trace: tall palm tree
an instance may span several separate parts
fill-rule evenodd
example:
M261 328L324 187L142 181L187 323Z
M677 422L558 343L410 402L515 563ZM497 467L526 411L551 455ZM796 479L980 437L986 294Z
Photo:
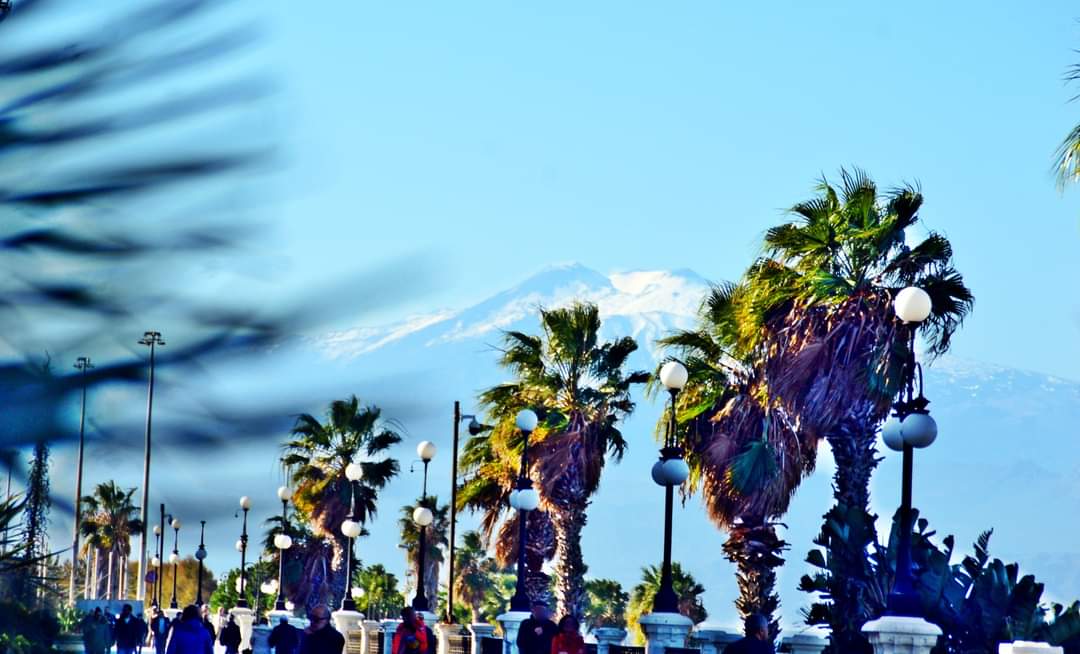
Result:
M953 266L952 248L947 239L933 231L917 245L908 246L907 230L915 228L924 196L910 185L881 194L869 176L859 171L841 172L838 188L823 179L816 197L791 208L792 221L771 228L765 235L763 256L749 268L734 298L733 314L742 346L763 350L761 377L768 383L768 393L797 423L799 431L828 440L835 461L834 494L839 507L869 514L869 480L877 461L875 434L899 388L910 329L895 318L891 304L898 290L913 285L924 289L933 301L933 313L919 327L932 357L947 351L953 334L973 306L973 296ZM853 651L862 644L859 594L867 587L862 570L853 568L832 598L838 620L833 626L832 643L842 651Z
M432 511L434 521L426 528L425 539L424 593L431 600L435 600L438 596L439 573L445 557L444 553L449 545L449 505L439 506L437 496L429 495L418 499L415 504L402 506L399 524L401 535L400 547L405 550L407 568L411 576L415 575L420 550L419 546L420 528L413 520L413 513L416 508L425 507Z
M399 471L399 461L385 455L390 448L401 442L401 435L381 422L381 410L374 406L362 407L356 395L330 403L325 424L309 414L300 414L292 430L292 439L286 444L282 464L290 471L295 488L294 501L296 509L304 514L315 536L327 542L331 556L329 563L325 559L326 547L304 566L314 586L307 602L340 601L347 589L345 554L350 541L340 532L341 523L355 510L355 520L363 524L376 517L378 494ZM355 461L363 467L363 478L353 487L345 476L345 467Z
M465 445L460 462L462 473L468 475L457 496L458 510L470 510L481 514L480 534L485 548L494 550L497 564L504 569L514 565L517 560L519 540L519 513L510 509L509 497L518 473L521 451L515 453L503 448L495 448L488 431L470 437ZM548 512L541 510L527 512L526 590L531 599L550 600L550 578L543 570L544 563L552 559L555 553L554 530Z
M532 436L530 477L538 481L542 507L550 516L556 540L555 588L559 614L581 617L585 604L585 565L581 549L581 533L587 521L587 507L600 482L602 470L609 455L619 461L627 445L617 424L634 410L630 388L649 379L648 372L626 373L624 369L637 344L630 336L602 344L599 339L600 320L597 305L577 303L562 309L540 310L541 336L534 336L516 331L506 332L500 363L515 375L515 380L489 389L480 396L493 426L491 446L511 459L520 454L522 439L513 422L517 411L527 407L535 409L542 421Z
M124 569L131 552L131 536L141 535L143 528L139 515L139 508L133 501L136 488L124 490L112 480L98 484L95 488L93 494L82 498L83 509L80 530L86 541L86 554L98 550L98 565L94 572L99 588L105 577L112 576L113 588L118 590L121 580L120 570ZM110 552L112 556L112 568L109 567Z
M773 640L779 635L779 597L775 590L776 570L784 563L783 554L788 545L776 533L777 519L784 515L801 480L815 468L817 439L796 428L796 424L769 391L762 374L765 350L741 338L736 310L746 291L744 285L724 284L712 288L701 305L698 323L693 329L677 332L661 340L660 345L677 350L689 373L688 382L679 395L676 410L680 440L692 472L684 491L690 494L701 490L709 518L729 535L722 551L736 565L739 591L736 606L742 618L757 613L767 616ZM668 429L670 412L665 410L657 429ZM658 390L654 379L649 390Z
M481 611L486 591L493 584L495 575L499 573L499 567L486 551L481 534L477 531L468 531L463 534L461 546L456 550L455 565L456 573L454 583L454 593L470 610L472 624L480 623L482 618Z

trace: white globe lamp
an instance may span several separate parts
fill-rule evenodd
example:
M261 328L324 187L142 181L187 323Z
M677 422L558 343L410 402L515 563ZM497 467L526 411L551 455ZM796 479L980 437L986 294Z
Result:
M293 492L291 488L287 486L283 485L277 489L277 496L280 501L286 502L290 500Z
M350 462L345 468L345 477L351 482L357 482L363 478L363 469L361 464L356 462Z
M530 432L534 431L538 423L538 418L535 412L529 409L523 409L517 413L515 420L515 424L517 428L525 432Z
M292 540L290 536L286 534L277 534L274 538L274 544L275 548L282 550L286 550L292 547Z
M660 379L662 384L670 391L677 391L682 389L688 381L688 372L684 365L677 361L669 361L660 368Z
M932 444L937 437L938 429L935 421L928 413L912 413L904 418L901 424L901 431L903 442L915 448L925 448Z
M435 457L437 449L435 444L429 441L422 441L417 447L416 452L420 459L425 462L429 462Z
M923 289L916 287L907 287L898 292L894 301L894 309L898 317L905 323L920 323L928 318L932 309L931 297Z
M898 416L890 416L881 427L881 436L886 446L895 451L903 451L904 441L901 431L901 422Z
M431 510L426 507L418 507L414 509L412 517L415 524L421 527L428 527L433 521L433 514Z

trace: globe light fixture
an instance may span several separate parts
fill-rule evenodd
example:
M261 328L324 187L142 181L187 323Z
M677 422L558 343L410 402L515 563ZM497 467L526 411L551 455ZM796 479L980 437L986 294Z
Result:
M293 491L290 487L284 485L277 488L277 496L281 502L287 502L291 499Z
M160 525L155 525L153 528L153 532L155 536L160 536L162 532L161 527Z
M291 601L286 601L285 604L285 609L290 612L294 611L296 607L295 608L295 604Z
M515 421L516 427L524 432L529 433L533 432L538 424L538 418L535 412L529 409L523 409L516 414Z
M426 527L432 524L433 520L433 514L431 510L425 507L418 507L414 509L412 517L415 524L421 527Z
M362 598L365 594L365 590L361 587L356 587L352 587L350 592L351 596L354 600L358 600Z
M177 564L180 558L178 553L176 552L171 552L169 558L169 562L173 564Z
M538 508L540 499L537 490L530 488L521 489L517 491L517 505L515 508L520 511L532 511Z
M356 462L351 462L345 466L345 475L348 481L353 482L360 481L363 477L363 469L361 464Z
M161 561L159 557L155 556L151 559L151 563L152 567L156 568L160 567L161 563Z
M904 440L901 431L901 421L899 416L893 414L882 424L881 431L882 440L889 449L900 452L903 452Z
M905 417L901 423L901 433L904 444L920 449L930 446L936 439L938 431L936 422L928 413L914 412Z
M245 511L250 510L251 506L251 499L247 496L242 496L239 501L240 508Z
M660 379L662 384L669 390L679 391L684 387L688 380L688 372L686 368L682 363L673 360L665 363L660 370Z
M292 545L292 538L286 534L277 534L274 538L274 545L277 550L286 550L290 549Z
M680 485L688 478L689 468L683 458L682 449L678 444L677 399L679 393L686 385L689 377L687 368L679 361L671 360L664 363L659 370L660 381L669 392L670 402L663 446L660 450L659 460L654 464L650 472L653 481L665 489L665 498L663 560L659 587L654 597L652 609L654 613L678 613L678 598L673 588L672 565L673 513L674 487Z
M429 462L434 459L437 449L436 445L429 441L423 441L416 447L417 454L422 461Z
M915 287L907 287L898 292L894 301L894 309L898 317L905 323L920 323L928 318L932 310L932 303L929 294L921 288Z
M350 539L354 539L359 536L362 530L360 523L350 519L343 520L341 527L341 531L343 535Z
M174 518L171 523L172 528L175 530L179 530L181 526L181 520L177 519Z

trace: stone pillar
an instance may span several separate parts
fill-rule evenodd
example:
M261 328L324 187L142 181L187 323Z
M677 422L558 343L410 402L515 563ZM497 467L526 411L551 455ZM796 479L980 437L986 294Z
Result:
M1012 643L1001 643L998 650L999 654L1064 654L1064 648L1059 646L1052 646L1046 643L1039 642L1019 641L1015 641Z
M346 641L346 647L348 650L348 644L355 638L359 638L361 634L364 615L356 611L337 610L331 613L331 620L335 629L345 637Z
M867 636L876 654L928 654L935 645L942 632L939 627L920 618L893 616L886 616L865 624L862 630Z
M791 654L820 654L824 650L828 643L827 639L805 632L786 637L781 640L783 644Z
M364 620L361 624L361 628L363 633L361 646L364 654L371 651L371 645L372 639L377 639L381 637L380 626L379 621L369 620Z
M254 624L254 613L252 609L244 607L235 607L230 610L230 615L234 616L236 622L240 628L242 639L240 647L241 651L251 648L251 637Z
M597 654L609 654L610 646L615 645L621 645L625 639L627 634L626 630L621 628L603 627L598 627L591 630L597 641Z
M438 623L433 626L433 630L436 635L437 641L437 654L449 654L449 644L450 636L459 634L461 630L459 625L446 623Z
M649 613L640 617L639 622L646 636L646 654L664 654L667 647L685 647L688 636L695 623L689 618L677 613Z
M392 643L394 634L400 622L397 620L384 620L381 622L382 632L382 636L384 640L384 654L393 654Z
M470 654L481 654L481 639L493 637L495 626L485 623L477 623L467 626L471 636Z
M521 623L526 619L530 617L531 612L515 611L510 611L498 616L496 619L501 626L503 631L503 654L519 654L516 640Z
M268 642L271 630L270 626L264 625L256 625L252 628L251 643L252 654L270 654L270 647Z

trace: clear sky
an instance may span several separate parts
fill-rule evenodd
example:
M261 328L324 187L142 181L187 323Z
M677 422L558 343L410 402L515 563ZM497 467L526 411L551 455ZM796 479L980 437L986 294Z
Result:
M915 2L900 5L864 2L335 3L332 9L294 2L274 2L268 26L270 55L281 83L275 118L284 133L287 174L267 250L297 284L401 256L422 258L437 270L428 295L399 308L411 311L460 306L554 261L576 260L599 270L690 268L710 279L735 278L750 261L762 231L782 217L782 209L810 195L816 179L845 165L863 166L886 188L907 180L920 182L926 196L923 222L952 239L958 265L977 295L977 310L955 345L959 355L1076 378L1080 305L1075 297L1080 210L1077 193L1059 195L1049 172L1054 148L1080 115L1061 79L1080 42L1075 4L1048 1L1035 3Z

